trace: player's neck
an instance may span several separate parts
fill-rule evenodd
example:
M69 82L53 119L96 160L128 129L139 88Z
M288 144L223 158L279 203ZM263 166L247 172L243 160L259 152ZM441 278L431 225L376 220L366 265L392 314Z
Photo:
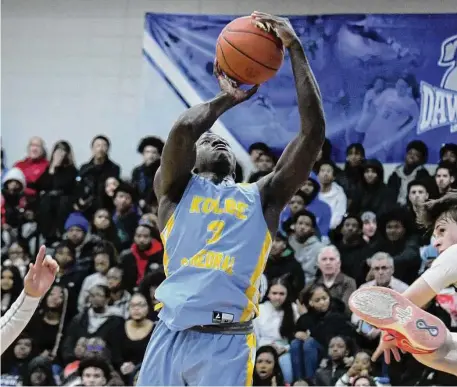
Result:
M213 182L215 184L220 184L225 181L231 180L233 179L229 176L220 176L213 172L200 172L202 173L198 173L198 175Z

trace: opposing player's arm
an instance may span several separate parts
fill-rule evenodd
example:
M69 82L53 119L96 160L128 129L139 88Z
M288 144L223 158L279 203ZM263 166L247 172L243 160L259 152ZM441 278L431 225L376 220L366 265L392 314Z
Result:
M293 195L304 183L307 179L314 163L325 139L325 123L320 94L318 87L302 46L298 38L287 20L269 15L260 14L259 21L270 24L288 49L291 59L297 93L298 106L300 117L300 130L298 134L286 148L272 173L259 182L261 189L266 189L271 193L267 196L274 198L274 202L267 202L268 206L283 208Z
M155 177L154 188L158 200L161 196L171 194L174 196L182 194L183 191L189 180L192 168L194 167L196 156L195 144L198 139L204 132L208 131L220 116L229 109L239 103L234 97L227 92L223 91L210 101L194 106L189 109L180 116L173 126L166 141L162 154L161 166Z

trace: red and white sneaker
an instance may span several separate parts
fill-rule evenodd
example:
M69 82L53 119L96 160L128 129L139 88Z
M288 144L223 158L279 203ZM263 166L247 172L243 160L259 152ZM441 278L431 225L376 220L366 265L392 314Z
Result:
M349 306L353 313L368 323L390 334L396 341L397 346L405 351L415 354L424 354L433 352L437 349L445 342L447 335L447 328L441 320L434 316L426 312L398 293L388 288L382 287L363 287L354 292L349 299Z

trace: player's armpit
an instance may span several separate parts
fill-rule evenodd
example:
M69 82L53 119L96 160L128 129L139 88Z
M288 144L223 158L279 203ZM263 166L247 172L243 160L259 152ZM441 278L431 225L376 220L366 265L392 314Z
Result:
M204 133L209 130L219 117L226 111L238 103L231 95L225 92L222 92L214 98L207 102L191 107L180 116L171 129L163 150L160 172L155 180L155 192L158 199L163 195L167 195L171 192L178 192L183 191L189 180L191 171L194 166L196 157L195 144L199 137Z

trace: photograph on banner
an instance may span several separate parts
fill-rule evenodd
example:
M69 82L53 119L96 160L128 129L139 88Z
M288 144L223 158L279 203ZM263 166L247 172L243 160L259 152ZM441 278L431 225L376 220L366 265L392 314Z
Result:
M403 162L406 144L418 138L428 144L430 151L429 162L437 162L440 146L444 143L457 141L457 14L362 15L291 16L290 20L304 47L321 90L327 125L327 136L333 144L333 157L338 162L344 162L348 145L358 141L364 146L367 158L376 158L384 163ZM195 103L188 98L188 91L174 78L183 76L201 101L210 99L220 90L212 73L217 38L225 25L238 16L147 14L145 20L145 40L152 39L172 63L174 68L161 69L161 74L172 87L178 98L190 106ZM221 121L233 137L246 149L253 143L259 141L265 142L279 154L299 129L299 116L290 58L286 53L283 65L276 76L261 86L258 92L251 100L224 114ZM158 52L153 52L145 46L143 52L153 64Z

